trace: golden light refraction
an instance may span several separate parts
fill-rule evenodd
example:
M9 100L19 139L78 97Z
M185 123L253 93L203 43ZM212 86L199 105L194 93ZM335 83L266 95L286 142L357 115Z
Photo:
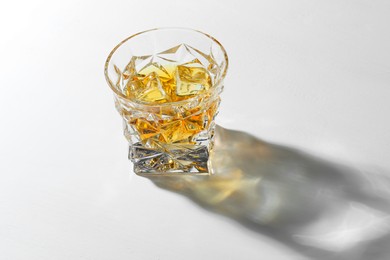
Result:
M116 105L117 109L124 119L124 133L130 144L129 158L134 164L134 169L137 174L152 173L208 173L207 159L212 145L215 125L214 121L220 101L219 95L223 87L221 83L216 84L221 75L221 70L226 64L216 62L212 51L205 53L186 44L180 44L153 55L137 56L132 56L124 68L120 68L114 65L117 78L114 86L126 97L116 96Z

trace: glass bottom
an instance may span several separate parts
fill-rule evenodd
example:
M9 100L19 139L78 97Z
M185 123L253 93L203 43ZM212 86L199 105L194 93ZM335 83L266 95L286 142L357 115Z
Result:
M204 145L200 145L172 144L171 147L157 150L144 147L141 142L139 142L129 146L129 159L134 163L134 172L139 175L153 174L157 174L161 175L165 174L169 175L176 174L209 174L208 162L209 156L209 151L208 147Z

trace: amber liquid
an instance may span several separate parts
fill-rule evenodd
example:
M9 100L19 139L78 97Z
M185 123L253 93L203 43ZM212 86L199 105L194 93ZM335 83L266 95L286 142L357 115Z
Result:
M191 98L195 98L201 95L206 98L212 87L212 78L208 72L196 59L185 64L177 65L173 63L164 64L152 63L138 71L130 64L123 73L123 78L128 80L123 92L127 97L140 103L155 106L163 105L165 103L169 103L187 100ZM211 102L200 102L188 109L184 107L179 111L172 110L168 118L160 117L155 113L150 118L140 117L131 119L128 123L134 127L138 133L142 142L150 147L155 147L161 144L192 144L196 143L196 135L209 127L216 113L219 102L219 98Z

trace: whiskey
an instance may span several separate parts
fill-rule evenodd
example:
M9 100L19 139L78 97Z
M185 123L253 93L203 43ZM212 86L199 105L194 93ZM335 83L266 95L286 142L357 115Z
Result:
M188 61L179 63L175 62L168 62L162 59L152 59L148 56L144 57L133 57L128 64L123 72L117 69L117 73L121 73L122 84L124 84L123 91L127 98L139 103L146 105L155 106L187 100L201 95L204 99L208 97L213 84L213 77L198 58L188 59ZM200 133L209 127L216 113L219 103L219 97L211 102L205 103L200 102L189 109L183 108L184 113L173 111L164 117L158 117L155 112L150 118L144 117L135 117L129 118L128 123L135 128L142 142L153 147L158 143L168 144L177 143L196 144L196 135ZM149 58L149 62L143 62ZM184 46L187 49L192 47ZM136 65L141 63L141 67Z
M127 83L125 89L126 96L139 102L149 104L157 104L180 101L193 97L195 95L202 94L208 91L212 85L211 77L205 68L201 67L196 61L196 60L186 64L178 65L173 63L164 65L153 63L145 68L142 69L131 77Z
M135 164L135 172L196 172L203 173L207 172L207 162L209 150L211 149L214 132L214 119L217 113L220 100L219 96L222 86L215 82L219 75L220 70L212 55L206 54L185 44L181 44L153 55L133 56L126 66L121 69L114 65L117 76L116 88L125 96L127 100L117 99L117 108L124 118L125 134L130 143L130 150L129 157Z

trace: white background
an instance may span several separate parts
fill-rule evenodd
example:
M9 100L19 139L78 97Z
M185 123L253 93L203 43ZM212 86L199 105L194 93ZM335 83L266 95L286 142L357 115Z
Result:
M366 167L383 171L390 171L390 87L390 2L366 0L324 1L212 1L208 0L186 1L123 1L3 1L0 13L1 40L0 45L0 125L0 259L11 260L113 259L118 260L139 259L143 260L252 259L288 260L305 258L277 241L242 226L231 219L217 215L199 207L184 197L158 188L148 180L133 174L126 156L126 142L122 134L120 117L114 109L113 98L103 76L103 67L106 56L119 41L134 33L156 27L177 26L194 28L211 34L225 46L230 58L230 65L217 121L221 126L245 131L265 140L299 148L321 157L343 162L354 167Z

